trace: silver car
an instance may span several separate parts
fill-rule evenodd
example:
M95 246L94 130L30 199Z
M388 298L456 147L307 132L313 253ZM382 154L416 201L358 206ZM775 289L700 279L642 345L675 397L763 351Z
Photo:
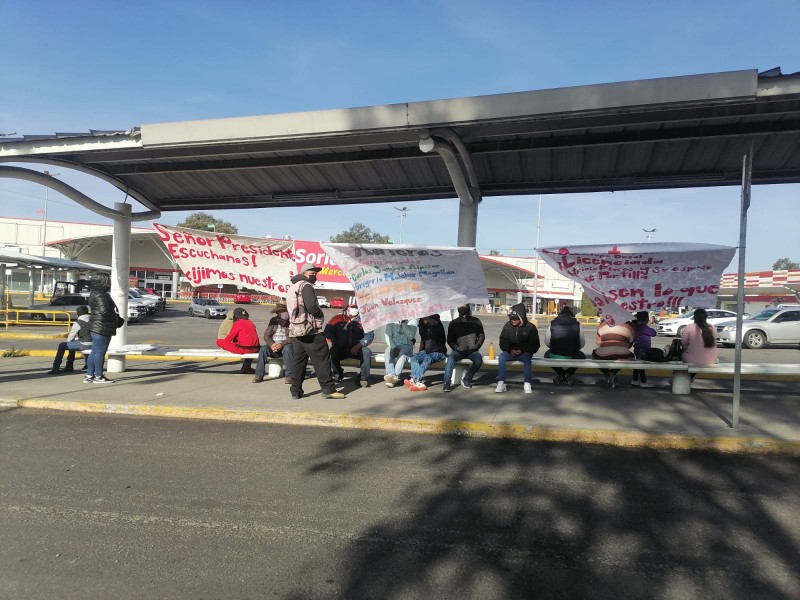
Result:
M199 316L207 318L225 318L228 309L220 304L217 300L213 299L195 298L192 301L188 308L188 316Z
M656 326L657 335L676 336L680 337L687 326L693 322L694 309L678 317L663 320L658 322ZM707 309L707 322L712 325L736 318L736 313L731 311L720 309Z
M742 342L744 347L752 349L760 349L769 344L800 344L800 308L790 308L784 309L773 308L764 310L759 313L744 320ZM736 320L717 323L718 343L724 346L734 346L736 338Z

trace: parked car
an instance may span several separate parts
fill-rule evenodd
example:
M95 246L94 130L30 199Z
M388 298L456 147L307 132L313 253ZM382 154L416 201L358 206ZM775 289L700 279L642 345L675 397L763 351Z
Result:
M130 324L130 322L137 322L142 319L142 314L139 309L141 308L129 303L128 306L128 311L127 320Z
M217 300L213 299L196 298L192 300L188 308L188 316L200 316L206 318L225 318L228 309L220 304Z
M657 335L674 336L681 336L686 326L693 323L694 309L683 314L678 317L665 319L658 322L656 326ZM719 309L706 309L708 317L708 323L714 325L720 322L736 318L736 313L731 311Z
M131 288L128 292L128 302L144 306L147 314L152 315L159 311L159 301L148 296L146 297L142 295L135 289Z
M322 308L329 308L331 305L327 298L319 296L317 297L318 305Z
M40 305L31 308L37 308L49 311L61 311L69 313L69 318L73 320L77 318L76 310L78 306L88 306L88 297L80 294L66 294L51 299L49 303L45 305ZM54 320L67 320L67 315L63 314L36 312L30 312L30 319L35 321Z
M800 344L800 308L790 308L784 309L773 308L767 309L745 319L742 324L742 343L744 347L752 349L760 349L769 344ZM736 341L736 321L732 320L716 324L718 343L724 346L734 346Z
M249 304L253 301L249 292L239 291L241 292L236 293L234 297L234 304Z
M162 297L152 291L148 291L142 288L132 288L132 291L138 292L141 297L153 300L156 304L157 310L161 311L165 310L166 306L166 300Z
M340 297L333 297L330 302L330 306L333 308L342 308L342 309L346 307L346 302L344 298Z

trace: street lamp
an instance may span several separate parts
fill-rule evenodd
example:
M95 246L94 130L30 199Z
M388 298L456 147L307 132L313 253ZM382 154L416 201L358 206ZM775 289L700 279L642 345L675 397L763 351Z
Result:
M657 231L657 229L644 229L643 227L642 231L645 232L646 238L647 238L647 242L650 242L653 233Z
M401 245L403 242L403 225L406 215L411 209L404 206L403 208L394 207L394 209L400 212L400 224L401 226L400 239L399 241Z

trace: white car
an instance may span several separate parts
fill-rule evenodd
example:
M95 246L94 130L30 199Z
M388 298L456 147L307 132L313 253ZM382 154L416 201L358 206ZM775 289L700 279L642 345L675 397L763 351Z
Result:
M197 298L192 300L188 308L188 316L200 316L208 319L211 318L225 318L228 309L220 304L217 300L213 299Z
M681 336L685 327L694 322L693 319L694 310L684 313L679 317L661 320L656 326L657 335L672 336ZM706 309L708 317L708 324L716 325L716 323L736 318L736 313L731 311L719 309Z
M155 314L158 310L159 302L152 298L143 296L138 290L131 288L128 293L129 303L134 300L145 306L148 314Z
M318 296L317 298L318 304L320 308L328 308L331 306L330 303L327 298Z
M750 349L761 349L770 344L788 344L795 345L800 344L800 307L782 309L774 308L766 309L755 315L744 320L742 324L743 328L742 345ZM719 344L723 346L734 346L736 342L736 321L724 321L716 324Z

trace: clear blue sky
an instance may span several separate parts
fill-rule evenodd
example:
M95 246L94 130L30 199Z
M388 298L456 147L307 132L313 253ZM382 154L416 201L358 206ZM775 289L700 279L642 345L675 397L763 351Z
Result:
M312 2L176 0L123 2L84 0L80 2L0 0L0 133L43 134L101 129L125 129L149 123L351 107L744 69L783 68L784 73L800 71L800 0L738 0L698 2L495 1ZM739 188L544 196L540 246L644 241L643 228L657 228L652 241L701 242L738 245ZM216 211L214 215L232 222L246 235L288 235L301 239L325 240L358 221L399 241L400 221L392 203L325 208ZM769 269L776 259L786 256L800 262L800 185L754 187L749 222L747 270ZM495 248L506 254L531 255L536 244L537 197L485 198L479 213L478 247L483 253ZM456 244L457 200L411 202L404 229L404 243ZM41 218L45 190L40 186L0 178L0 216ZM51 192L49 219L108 222ZM118 193L66 172L60 176L107 205L124 200ZM160 221L175 224L187 213L165 213Z

